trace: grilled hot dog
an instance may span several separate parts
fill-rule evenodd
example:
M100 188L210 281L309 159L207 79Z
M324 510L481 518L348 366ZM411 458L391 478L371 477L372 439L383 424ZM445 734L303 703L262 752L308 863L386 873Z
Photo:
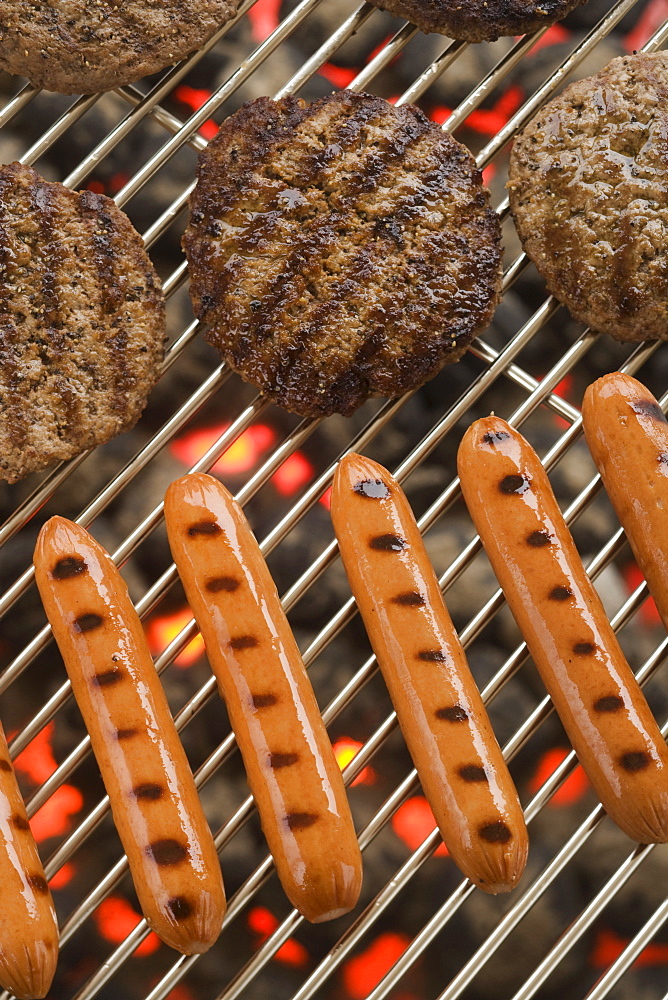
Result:
M645 577L664 624L668 629L668 423L657 401L641 383L630 375L614 372L601 378L587 388L584 396L582 412L584 433L589 449L601 475L607 493L628 538L637 562Z
M608 815L632 838L643 843L668 841L668 748L621 650L594 587L589 580L538 457L522 436L501 418L491 417L476 421L463 437L457 459L463 495L499 582L571 742Z
M244 762L249 783L281 883L292 904L311 922L325 921L349 911L357 901L361 885L361 858L343 783L309 680L266 564L243 513L226 489L213 476L191 473L170 485L165 496L165 515L170 545L187 597L206 644L209 661L217 679Z
M518 797L444 602L410 506L398 483L386 469L366 457L350 454L340 462L334 481L331 504L331 515L347 575L424 790L451 856L468 878L489 894L512 890L524 870L528 846L527 833Z
M36 581L88 732L110 801L113 817L127 856L139 901L147 922L163 941L184 954L204 953L219 935L225 910L225 898L217 852L201 806L185 752L177 734L164 691L155 670L140 621L131 602L124 581L107 553L83 528L61 517L52 517L41 529L34 556Z
M58 930L53 902L34 840L32 836L3 731L0 726L0 885L2 889L2 915L0 919L0 985L21 1000L45 997L51 984L58 959Z

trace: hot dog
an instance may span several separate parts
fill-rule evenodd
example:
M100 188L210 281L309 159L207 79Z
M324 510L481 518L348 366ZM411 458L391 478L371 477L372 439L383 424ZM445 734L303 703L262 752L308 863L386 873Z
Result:
M0 985L21 1000L45 997L54 975L58 957L58 928L52 898L28 821L25 808L10 758L4 733L0 726L0 886L3 894L0 924Z
M630 375L614 372L601 378L587 388L582 406L583 427L588 447L597 466L607 493L629 541L636 560L645 577L664 624L668 628L668 423L657 401L641 383Z
M107 553L83 528L58 516L45 523L38 537L34 558L37 586L72 685L110 801L113 818L127 856L137 895L147 922L162 940L185 955L207 951L219 935L225 910L225 900L219 860L202 808L185 752L180 741L139 620L121 576Z
M527 833L518 797L443 599L410 506L398 483L385 468L365 457L351 453L342 460L335 475L331 501L331 514L342 558L351 587L392 700L407 745L446 846L455 862L469 879L488 893L512 890L525 868L528 846Z
M465 434L458 452L458 467L463 495L493 568L544 683L584 769L608 814L632 839L645 843L668 841L668 749L608 621L599 598L583 566L540 461L525 439L502 419L493 416L476 421Z
M361 858L343 782L308 677L264 559L242 511L229 493L213 476L192 473L171 484L165 496L165 515L170 545L188 600L205 641L208 657L230 717L262 824L284 891L297 910L312 923L328 920L349 911L357 901L361 885Z

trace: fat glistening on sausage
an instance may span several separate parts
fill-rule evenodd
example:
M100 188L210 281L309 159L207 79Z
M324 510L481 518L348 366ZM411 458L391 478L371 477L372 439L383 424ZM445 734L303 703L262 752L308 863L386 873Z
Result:
M463 437L458 454L458 467L463 495L491 563L533 659L581 763L608 814L632 839L645 843L668 841L668 750L606 616L599 597L587 575L553 493L546 472L533 449L518 432L502 419L493 416L476 421Z
M396 480L380 464L354 453L341 460L334 479L330 510L346 573L424 791L450 855L467 877L486 892L496 893L512 890L525 868L528 846L527 832L517 794L445 604L410 505Z
M582 413L585 438L615 512L627 536L636 560L646 580L664 624L668 629L668 423L656 399L637 379L620 372L614 372L599 379L587 388L583 401Z
M110 801L113 818L127 856L137 895L147 922L163 941L184 954L204 953L218 937L226 907L219 860L183 747L180 741L138 617L121 576L107 552L82 527L61 517L52 517L40 530L34 558L37 585L72 685Z
M191 474L172 483L165 496L165 515L170 545L189 603L206 644L208 658L225 701L262 824L284 891L297 910L312 923L328 920L349 911L357 901L361 885L361 858L343 782L302 660L265 561L240 507L219 481L205 474Z

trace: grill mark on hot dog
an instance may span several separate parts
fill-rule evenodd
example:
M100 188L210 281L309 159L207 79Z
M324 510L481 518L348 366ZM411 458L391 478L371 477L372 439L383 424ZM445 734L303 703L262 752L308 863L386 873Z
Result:
M204 585L206 590L211 593L226 592L233 592L237 590L240 585L240 580L231 576L221 576L208 579Z
M25 878L32 889L43 895L47 895L49 892L48 884L45 878L39 874L30 874Z
M390 490L386 484L380 479L367 479L359 481L353 485L353 490L361 496L372 499L380 499L390 496Z
M447 654L442 650L423 650L417 653L417 659L429 662L447 662L448 658Z
M648 754L643 751L631 751L623 754L619 759L620 764L627 772L635 772L643 770L650 765L650 758Z
M279 769L285 767L291 766L299 761L300 757L298 753L285 753L278 752L269 754L269 765L274 769Z
M440 708L435 711L435 716L442 720L453 722L461 722L468 721L468 714L464 708L459 705L455 705L455 706Z
M520 495L524 493L529 489L530 481L527 476L520 474L509 474L502 479L499 483L499 489L502 493L510 495L515 494Z
M108 670L99 672L94 675L91 682L95 684L99 687L109 686L117 683L123 680L124 672L116 668L112 668Z
M478 832L481 838L490 843L507 843L512 837L512 833L505 823L501 821L497 821L485 825L479 828Z
M214 521L203 520L192 524L187 528L187 535L191 537L199 535L217 535L222 531L221 527Z
M594 704L594 710L598 712L615 712L621 710L624 705L623 699L616 695L609 695L599 698Z
M9 761L2 759L4 760L0 760L0 771L10 772L13 769L11 764Z
M169 899L167 904L170 911L176 920L184 920L191 916L193 909L191 902L184 896L176 896Z
M139 734L139 730L136 728L122 728L117 730L115 735L117 740L120 741L131 738Z
M230 648L234 650L241 650L251 648L258 646L258 640L255 636L249 635L243 635L230 639L229 644Z
M631 408L637 415L646 416L666 424L666 417L661 408L655 400L646 399L630 403Z
M582 641L574 644L573 651L577 656L585 656L594 654L596 651L596 644L589 641Z
M169 866L177 864L188 858L189 854L188 847L175 839L167 838L152 842L147 848L147 853L151 855L158 866Z
M463 780L467 782L488 782L489 779L487 774L482 766L473 764L464 765L458 769L458 773Z
M424 596L417 591L409 591L397 595L391 598L391 603L406 606L424 606L426 602Z
M528 545L537 548L546 546L552 544L552 537L547 530L537 530L529 534L526 540Z
M157 783L146 782L138 785L133 788L133 793L137 799L156 801L164 796L165 791L165 787Z
M60 558L56 563L52 570L52 576L56 579L65 579L87 571L87 565L83 558L73 556Z
M11 822L15 829L23 831L26 831L30 829L28 821L25 817L19 814L13 814L11 818Z
M319 818L317 814L302 812L294 812L286 815L285 820L290 830L303 829L307 828L317 822Z
M488 432L484 434L483 439L484 442L492 446L510 437L508 432L501 431L499 432Z
M551 590L549 594L549 599L557 601L564 601L574 596L571 588L564 585L558 585Z
M272 694L256 694L251 696L254 708L263 708L272 706L276 704L278 700L276 696Z
M372 538L369 542L369 547L376 550L385 551L391 551L395 552L403 550L407 547L407 542L399 536L391 533L386 533Z
M102 625L104 620L102 616L96 613L87 613L77 617L73 622L75 630L81 633L89 632L98 628Z

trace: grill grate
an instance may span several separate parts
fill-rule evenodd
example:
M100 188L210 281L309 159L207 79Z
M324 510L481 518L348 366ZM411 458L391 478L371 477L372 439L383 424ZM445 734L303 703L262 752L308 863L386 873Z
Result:
M652 344L620 346L574 324L542 288L514 238L503 187L508 142L574 70L605 65L622 21L640 23L641 10L667 11L665 3L617 0L592 28L561 42L557 66L545 32L485 47L429 38L364 4L324 15L329 0L301 0L258 45L255 13L272 20L268 0L246 1L235 19L198 52L152 83L79 99L44 94L5 76L0 83L0 161L19 158L73 187L105 182L144 235L168 293L170 344L161 381L136 432L60 466L34 483L3 488L0 537L4 558L2 712L19 765L47 735L59 764L39 778L22 765L30 817L39 814L47 876L54 881L61 928L61 960L51 997L81 1000L108 996L163 1000L248 997L431 998L573 997L660 1000L665 991L665 903L666 847L633 846L611 824L587 792L556 805L577 776L575 756L564 747L557 766L537 781L534 765L549 743L561 740L548 699L533 685L531 667L462 509L452 456L467 423L494 407L537 444L631 661L662 723L667 715L660 683L668 640L648 616L645 583L619 588L629 549L610 512L582 443L579 402L583 385L615 367L638 375L660 397L666 385L668 346ZM204 130L251 96L329 90L322 75L355 44L358 60L347 85L438 110L445 127L476 147L478 166L488 169L509 250L502 303L493 326L474 342L465 358L417 393L393 402L372 401L350 420L296 421L250 392L202 344L187 304L185 264L178 248ZM245 505L279 582L332 735L351 730L364 746L344 770L347 783L375 774L375 784L351 787L351 800L366 862L364 896L355 912L331 925L309 926L286 905L263 849L252 802L244 790L235 748L204 661L184 670L178 664L197 632L191 619L157 645L156 656L214 830L228 889L229 909L221 939L207 956L180 957L166 948L135 956L151 939L143 919L119 938L102 919L109 900L132 897L127 872L64 673L36 600L30 556L38 527L50 513L64 513L89 527L126 567L137 608L147 623L170 615L179 603L179 583L166 555L160 499L168 482L189 469L208 471L228 456L223 478ZM483 898L436 853L441 839L427 825L402 843L398 819L420 792L343 580L322 503L338 457L347 450L366 451L389 465L415 504L441 583L522 795L532 838L531 865L511 897ZM475 114L521 81L523 100L482 138L471 129ZM230 448L260 427L269 428L274 440L239 472L229 464ZM70 820L44 827L47 810L59 815L63 789L84 788L84 803ZM307 471L287 500L279 493L276 477L297 455ZM443 94L461 93L472 55L484 49L495 61L481 62L455 110L443 111ZM204 428L206 441L187 466L176 459L173 444ZM668 38L668 24L646 21L645 50L661 49ZM400 96L396 59L415 67ZM184 84L198 109L183 119ZM614 947L596 955L606 932ZM295 39L308 50L294 57Z

